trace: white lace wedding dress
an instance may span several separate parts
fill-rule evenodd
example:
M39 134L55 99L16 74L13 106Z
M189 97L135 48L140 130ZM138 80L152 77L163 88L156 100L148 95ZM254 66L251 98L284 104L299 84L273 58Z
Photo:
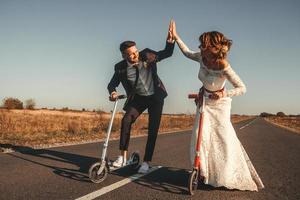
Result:
M200 52L192 52L183 42L179 37L177 43L184 55L189 58L200 63L200 68L198 77L205 88L211 91L216 91L223 88L227 79L235 88L230 90L225 90L225 97L218 100L213 100L208 98L209 92L204 92L205 100L202 139L200 150L201 168L201 175L204 176L204 183L217 187L224 186L230 189L234 189L256 191L265 187L264 186L242 145L237 137L234 129L230 121L231 97L245 93L246 87L239 77L230 66L227 67L223 70L213 70L209 69L203 64ZM190 150L191 162L193 165L194 160L200 114L199 113L199 108L197 108L196 116L192 134Z

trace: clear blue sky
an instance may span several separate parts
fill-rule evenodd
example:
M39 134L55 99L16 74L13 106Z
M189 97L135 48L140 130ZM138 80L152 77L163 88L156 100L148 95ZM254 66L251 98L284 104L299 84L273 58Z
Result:
M196 0L192 1L158 0L145 1L141 0L130 1L120 0L25 0L0 0L0 101L6 97L16 97L23 101L30 98L35 99L38 107L58 108L62 107L111 110L112 105L108 100L107 85L113 73L114 64L120 60L119 43L125 40L135 40L140 50L147 47L156 50L160 50L164 48L168 25L171 18L175 19L178 31L185 43L193 50L198 50L198 37L202 32L214 30L220 31L233 40L233 46L230 52L229 59L231 65L240 76L247 86L247 93L243 96L233 98L232 113L245 114L258 114L264 111L274 113L282 111L288 114L300 114L300 67L299 63L300 41L300 1L294 0L210 0L204 1ZM201 84L197 77L199 67L198 63L189 60L182 55L179 49L175 47L173 56L159 63L159 75L164 82L169 94L165 102L164 113L193 113L195 105L186 98L188 93L197 91ZM118 90L123 92L121 85Z

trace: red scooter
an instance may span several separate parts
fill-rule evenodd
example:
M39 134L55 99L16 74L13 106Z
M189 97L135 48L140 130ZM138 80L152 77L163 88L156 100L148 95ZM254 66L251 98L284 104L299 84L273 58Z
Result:
M197 190L198 186L198 184L202 182L203 184L204 179L200 174L201 167L200 148L201 141L202 137L203 121L204 113L205 102L205 98L203 96L203 90L201 90L199 94L189 94L188 97L190 99L195 99L196 103L199 108L200 115L199 122L198 136L196 145L196 149L194 162L192 171L189 177L188 189L191 196L192 195L193 195L195 190Z

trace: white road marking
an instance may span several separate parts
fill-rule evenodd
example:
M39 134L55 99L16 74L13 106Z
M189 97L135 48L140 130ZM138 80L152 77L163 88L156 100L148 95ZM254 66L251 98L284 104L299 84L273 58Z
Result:
M155 166L151 168L150 168L148 173L144 174L135 174L127 178L115 183L108 186L102 188L98 190L81 197L80 197L75 200L91 200L103 195L125 185L142 177L153 172L158 169L162 167L163 166Z
M255 118L255 119L251 121L245 125L239 128L239 130L240 130L247 127L248 126L254 122L257 118Z

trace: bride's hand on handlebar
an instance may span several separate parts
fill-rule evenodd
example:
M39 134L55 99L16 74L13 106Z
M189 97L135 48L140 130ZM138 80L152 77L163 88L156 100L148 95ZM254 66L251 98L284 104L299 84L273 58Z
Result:
M215 92L208 97L211 99L218 100L219 99L223 97L224 97L224 93L222 92Z

